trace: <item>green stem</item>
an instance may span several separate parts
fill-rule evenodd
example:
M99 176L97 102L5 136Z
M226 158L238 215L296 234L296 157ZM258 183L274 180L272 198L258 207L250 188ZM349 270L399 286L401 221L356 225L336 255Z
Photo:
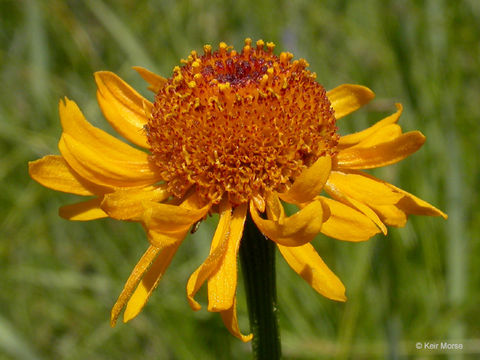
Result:
M246 292L248 310L251 330L253 334L252 347L254 359L259 360L271 360L280 359L281 355L281 349L278 320L277 316L276 289L275 254L275 246L274 242L266 238L257 228L249 214L248 214L240 247L240 256Z

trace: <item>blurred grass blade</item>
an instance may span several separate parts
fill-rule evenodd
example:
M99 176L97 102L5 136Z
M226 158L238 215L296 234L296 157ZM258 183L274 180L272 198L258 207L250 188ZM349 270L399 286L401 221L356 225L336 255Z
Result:
M19 335L9 322L4 318L0 316L0 356L2 351L11 355L18 359L29 360L35 360L40 359L33 351L25 340L20 337Z
M30 77L29 75L31 89L35 105L41 110L45 109L47 102L46 96L48 93L47 89L48 85L48 66L49 62L48 49L48 45L46 37L44 19L38 0L28 0L25 7L27 34L29 39L30 63Z
M447 179L447 191L449 198L449 206L447 210L449 215L447 226L448 237L446 250L447 252L446 260L447 264L447 285L449 288L449 301L452 307L461 314L465 303L465 298L468 280L468 238L465 229L469 228L466 223L465 194L465 187L462 180L462 169L460 168L461 160L458 145L456 130L452 128L448 133L449 137L449 150L448 154L450 167L450 175ZM461 316L451 326L449 332L449 337L453 342L464 339L465 335L465 327ZM459 355L451 358L458 359L463 358Z
M361 297L359 296L364 289L367 281L375 243L373 239L362 244L358 248L355 254L355 258L351 260L351 267L357 270L349 275L353 278L346 284L352 284L349 288L348 296L350 297L345 304L345 310L340 325L338 339L340 346L340 350L335 359L340 360L348 359L352 354L352 346L353 346L359 319L359 315L361 311Z
M158 72L158 70L144 48L140 45L144 41L139 41L129 29L129 25L123 22L120 18L115 15L111 9L100 0L87 0L86 4L104 27L118 43L120 47L124 50L125 54L129 57L128 61L133 65L138 65L143 66L154 72Z

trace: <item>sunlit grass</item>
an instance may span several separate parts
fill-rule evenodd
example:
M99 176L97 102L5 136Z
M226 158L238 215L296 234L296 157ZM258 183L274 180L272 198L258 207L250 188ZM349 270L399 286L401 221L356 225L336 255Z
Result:
M465 344L463 353L466 358L480 356L480 314L478 310L480 275L480 210L478 203L480 124L480 48L478 44L480 9L476 1L431 1L424 3L385 1L277 1L269 0L224 2L162 1L0 1L0 72L2 88L0 106L0 358L54 359L247 359L250 347L233 338L224 328L218 315L206 311L205 293L199 294L205 309L192 313L185 298L185 285L189 275L207 256L214 219L202 225L201 230L185 241L162 282L141 315L127 325L109 326L109 312L132 268L148 243L140 226L107 220L84 223L68 222L57 217L58 206L75 201L74 197L47 190L28 178L26 162L54 152L61 131L57 111L58 100L65 95L77 101L92 124L108 129L96 103L93 71L113 70L150 97L143 82L129 67L141 64L168 77L178 60L204 44L225 41L239 47L246 36L276 42L277 48L307 59L326 89L342 83L361 83L375 90L378 98L363 110L339 123L342 133L358 130L394 111L394 102L403 102L406 111L400 120L406 131L419 129L428 137L425 146L408 160L382 170L380 177L435 204L451 216L446 222L438 218L412 218L406 227L355 246L323 237L314 242L322 257L347 285L347 304L334 303L318 295L278 258L280 321L286 359L379 359L402 356L417 358L441 354L415 350L415 342L447 341ZM241 327L248 328L242 287L238 296Z

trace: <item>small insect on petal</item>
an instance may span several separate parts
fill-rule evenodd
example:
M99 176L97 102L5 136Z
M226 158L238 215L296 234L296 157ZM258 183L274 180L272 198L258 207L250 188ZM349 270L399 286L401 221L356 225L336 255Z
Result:
M199 228L202 220L198 220L200 221L195 222L192 227L190 231L191 234L194 234Z
M150 128L148 124L146 124L143 126L143 130L147 137L151 136L150 135Z

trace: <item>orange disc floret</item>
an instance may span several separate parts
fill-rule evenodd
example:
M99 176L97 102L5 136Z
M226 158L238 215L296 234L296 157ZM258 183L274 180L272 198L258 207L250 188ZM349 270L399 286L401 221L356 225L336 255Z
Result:
M171 77L156 95L147 133L153 160L174 197L182 197L190 187L194 186L197 193L208 202L218 203L226 194L232 204L240 204L272 191L281 193L287 190L302 170L324 155L334 155L338 140L334 114L324 88L315 81L316 74L306 70L308 63L303 59L292 61L293 55L284 51L277 57L273 52L274 44L259 40L254 47L248 38L240 54L222 42L217 51L212 52L211 46L205 45L202 57L193 50L182 67L176 66Z

